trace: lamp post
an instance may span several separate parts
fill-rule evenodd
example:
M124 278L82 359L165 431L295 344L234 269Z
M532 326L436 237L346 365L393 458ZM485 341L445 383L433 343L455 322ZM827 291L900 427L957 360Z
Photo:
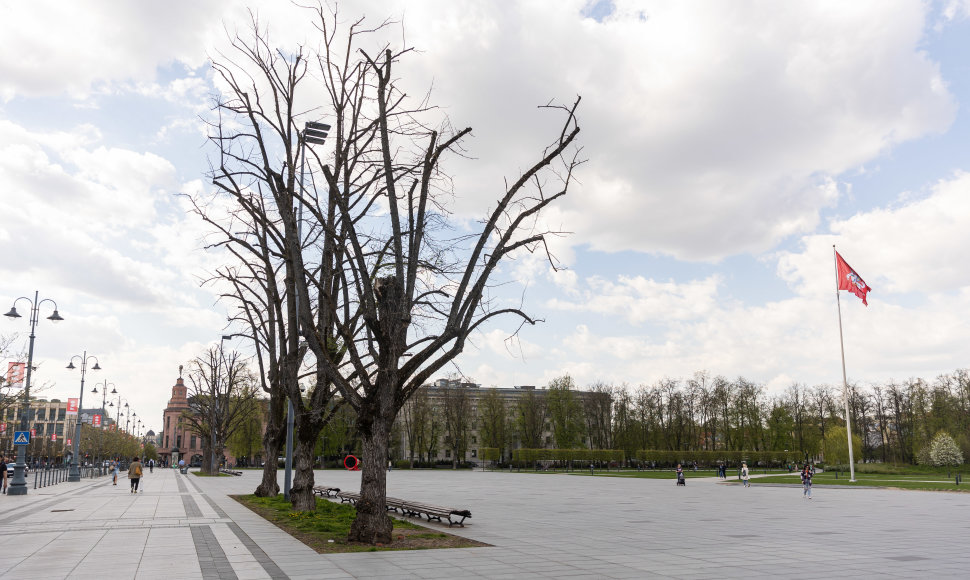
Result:
M218 444L216 424L218 418L219 404L219 380L221 377L222 364L224 363L224 344L225 340L230 340L236 336L236 334L222 335L220 341L219 358L216 362L217 370L214 379L214 385L211 404L210 429L211 454L210 465L210 474L218 473L218 467L221 462L216 459L216 451Z
M40 303L49 302L54 306L53 313L46 319L56 322L63 320L58 312L56 303L50 299L39 300L39 292L35 291L35 297L33 301L26 297L16 298L9 312L4 315L10 318L20 318L21 316L16 309L16 303L22 300L27 300L31 304L29 345L21 421L21 431L29 431L29 418L30 400L29 395L35 337L35 328L38 321ZM27 495L27 488L25 474L25 445L17 445L17 458L14 468L14 477L8 487L8 495Z
M125 405L123 406L127 409L129 405L128 399L125 399L119 395L117 398L118 406L117 404L116 419L116 430L120 430L120 414L122 409L121 400L125 400ZM112 407L115 407L114 401L113 401L107 406Z
M306 159L306 148L307 144L323 145L331 127L329 124L312 122L306 122L305 127L301 135L301 143L303 147L300 178L300 200L304 191L304 178ZM284 497L289 502L292 474L293 435L295 407L292 400L287 395L287 421L284 482ZM302 210L303 204L301 203L298 211L297 230L299 241L302 248ZM297 312L299 311L299 295L295 294L294 299ZM297 343L300 335L299 322L297 322Z
M99 468L103 467L103 459L102 455L103 449L103 433L106 422L105 417L105 404L108 393L107 389L110 385L112 387L111 394L117 394L114 383L103 382L98 384L90 391L94 394L98 394L98 386L102 386L102 406L101 423L100 427L101 431L99 435L98 454Z
M85 350L82 355L76 355L70 359L69 364L66 368L72 370L76 368L73 363L74 360L80 358L81 362L81 374L80 389L76 419L76 430L73 444L72 457L68 478L68 482L79 482L81 479L79 468L79 447L82 431L82 425L80 419L80 412L82 407L85 376L89 359L94 359L94 364L91 370L101 370L96 356L88 356Z

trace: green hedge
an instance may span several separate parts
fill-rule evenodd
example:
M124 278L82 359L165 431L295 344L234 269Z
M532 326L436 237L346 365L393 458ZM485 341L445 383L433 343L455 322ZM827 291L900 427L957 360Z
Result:
M792 452L778 451L756 451L720 450L716 451L702 450L691 451L687 450L640 450L636 452L636 460L643 463L654 463L660 467L671 467L677 464L691 464L696 461L699 466L712 467L722 463L729 466L739 466L743 460L750 465L779 466L789 463L798 463L798 455Z
M512 454L512 461L528 464L538 461L559 461L563 462L576 461L615 462L622 465L626 457L623 450L598 449L515 449Z
M480 460L487 461L498 461L501 457L500 449L491 447L480 447L478 450L478 455Z

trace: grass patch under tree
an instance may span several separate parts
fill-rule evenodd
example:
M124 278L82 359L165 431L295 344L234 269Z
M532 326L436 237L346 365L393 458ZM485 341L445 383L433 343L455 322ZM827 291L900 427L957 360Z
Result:
M433 530L409 521L392 517L393 524L392 545L375 545L347 541L351 525L356 515L356 510L352 505L338 503L320 498L316 498L316 510L312 512L300 512L292 510L291 504L280 494L273 498L261 498L251 494L230 496L239 502L319 553L333 553L450 548L480 547L486 544L444 532Z

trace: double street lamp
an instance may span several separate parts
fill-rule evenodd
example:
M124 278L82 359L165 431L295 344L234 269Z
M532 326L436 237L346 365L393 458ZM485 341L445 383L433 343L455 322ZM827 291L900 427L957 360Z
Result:
M99 468L103 467L102 454L103 439L104 437L103 432L106 424L105 409L106 409L105 405L108 393L108 386L112 387L111 393L112 395L117 394L114 384L106 381L98 384L92 389L91 393L98 394L98 386L102 386L102 407L101 420L98 449L98 454Z
M76 355L69 360L69 364L66 368L71 370L75 369L74 360L79 358L81 361L81 371L80 390L76 420L76 431L73 443L72 459L68 477L68 482L79 482L81 478L79 468L79 447L82 431L82 423L80 420L80 412L82 407L85 376L89 359L94 359L94 365L90 368L93 370L101 370L96 356L88 356L85 350L82 355Z
M58 313L56 302L50 299L39 300L39 292L35 291L35 297L33 301L26 297L16 298L9 312L4 315L13 319L22 317L16 310L16 304L21 300L25 300L31 305L30 320L30 329L28 355L21 419L21 431L29 431L29 423L30 399L29 395L35 336L35 329L39 316L39 306L45 302L50 302L53 306L53 313L46 318L54 323L64 319ZM14 477L8 487L7 495L27 495L27 487L25 473L25 445L19 444L17 448L17 458L14 468Z
M124 399L126 403L122 406L127 410L129 408L129 404L128 400L123 398L119 395L117 398L118 403L116 413L116 430L120 430L120 415L122 411L122 407L121 402ZM107 406L114 407L116 406L114 400Z

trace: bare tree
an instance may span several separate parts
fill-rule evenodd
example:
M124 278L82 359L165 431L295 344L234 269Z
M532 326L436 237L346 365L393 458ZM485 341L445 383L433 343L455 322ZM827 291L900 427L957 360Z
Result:
M255 378L237 352L223 353L221 348L211 347L202 355L190 361L188 367L190 411L184 412L182 417L202 439L204 458L202 472L211 473L211 455L222 457L225 445L238 429L243 428L252 409L258 391Z
M485 447L492 447L499 450L500 457L504 457L504 451L508 444L509 430L509 411L506 407L505 401L501 398L495 388L488 388L479 399L478 407L481 443Z
M598 383L592 386L590 390L581 400L586 425L589 447L593 449L612 449L614 442L612 426L614 400L620 393L615 387L602 383Z
M459 384L444 388L441 392L441 401L445 420L444 423L447 442L452 454L452 469L457 469L460 464L464 460L467 449L471 423L473 419L471 412L471 401L467 388Z
M540 393L533 390L529 390L516 401L516 423L520 443L525 448L544 448L542 437L547 416L545 392Z
M321 38L319 50L275 49L255 22L251 40L234 39L235 56L212 63L228 95L219 108L243 129L217 133L221 156L213 175L221 191L262 217L275 252L287 297L288 328L297 328L316 360L308 396L302 398L292 381L284 386L296 409L298 451L316 443L333 389L356 411L363 449L361 496L349 539L371 543L391 542L391 522L385 513L387 449L393 421L403 404L429 378L462 352L468 336L484 323L505 314L526 325L538 322L519 307L494 307L488 296L500 263L523 252L539 252L556 268L545 238L556 233L543 228L539 213L567 192L579 159L573 143L579 132L575 111L578 105L544 107L563 116L562 129L527 169L497 194L494 208L483 217L481 230L475 236L447 238L447 197L451 183L441 164L450 154L461 154L460 143L472 129L454 129L422 100L413 103L397 88L394 67L411 49L391 49L361 19L339 28L336 11L319 5L314 11ZM300 121L310 119L297 108L297 89L306 83L306 62L314 62L334 128L326 145L332 156L308 146ZM298 452L298 475L291 495L296 509L313 509L312 472L300 480L308 454ZM289 352L299 352L297 337L288 332ZM305 160L309 184L297 179Z

